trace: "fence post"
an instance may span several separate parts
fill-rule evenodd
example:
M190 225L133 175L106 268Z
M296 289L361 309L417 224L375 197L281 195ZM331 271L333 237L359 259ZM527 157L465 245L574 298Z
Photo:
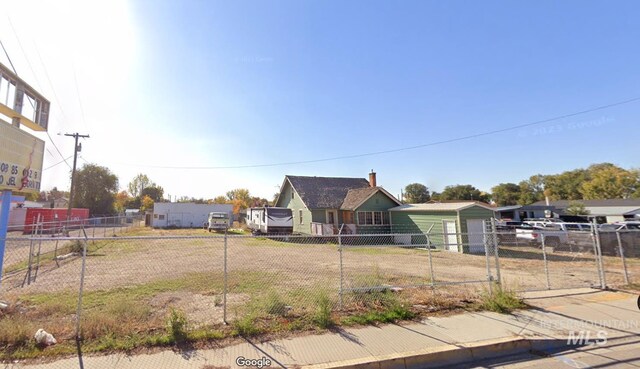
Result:
M618 244L619 252L622 261L624 277L625 284L628 285L629 283L628 273L627 269L626 260L624 254L624 249L622 245L622 242L619 230L616 230L616 236Z
M485 222L483 229L483 239L485 251L486 260L487 278L489 286L489 291L492 296L493 292L493 288L492 284L493 280L491 273L490 257L489 252L490 246L487 237L486 229L487 229L486 223Z
M340 274L339 297L339 309L342 310L343 308L343 283L344 279L343 278L343 259L342 240L341 236L344 226L344 222L339 229L338 238L339 263L340 265Z
M83 290L85 273L86 263L86 259L88 240L86 233L83 228L84 238L82 256L81 270L79 291L78 298L78 302L76 316L76 326L75 328L77 352L78 352L79 365L80 369L84 369L81 348L81 320L82 306Z
M548 266L548 262L546 252L545 237L544 233L540 233L541 237L542 249L544 264L544 265L546 280L547 289L550 290L551 288L549 271Z
M501 286L501 276L499 256L498 233L497 234L496 220L495 218L491 218L492 235L494 247L494 253L496 268L496 276L498 285Z
M435 277L433 268L432 257L430 240L428 235L426 235L427 245L427 247L429 262L430 275L431 285L433 288L435 285Z
M227 260L227 241L228 239L227 234L227 230L225 227L224 240L224 248L223 269L224 267L223 276L223 320L224 324L228 324L227 317L227 293L228 283Z
M606 283L606 279L603 261L602 256L602 252L599 232L595 218L594 217L593 223L594 235L595 235L594 239L594 243L597 260L597 264L599 273L599 277L601 284L602 289L607 289Z

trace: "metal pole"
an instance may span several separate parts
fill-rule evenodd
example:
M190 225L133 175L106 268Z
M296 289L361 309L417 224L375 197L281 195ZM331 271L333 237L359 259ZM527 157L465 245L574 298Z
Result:
M435 286L435 277L433 268L432 257L430 240L428 235L426 235L427 245L428 256L429 260L430 276L431 283L432 287Z
M546 277L546 281L547 289L549 290L551 289L550 278L547 259L545 241L545 237L544 233L541 233L542 250L543 256L545 273Z
M624 250L622 244L621 236L620 235L619 230L616 230L616 234L618 245L620 257L621 257L622 261L624 276L624 280L626 285L630 284L629 283L628 273L627 269L626 260L624 254Z
M497 281L498 285L501 285L501 274L500 270L499 253L499 249L497 235L497 228L495 222L495 218L491 218L492 235L494 247L494 253L496 268L496 273Z
M344 226L344 222L339 229L338 238L339 264L340 262L340 275L339 298L339 309L342 310L343 308L343 280L344 282L343 275L343 258L342 241L341 236Z
M492 296L493 293L493 285L492 287L493 278L491 274L490 257L489 252L489 243L487 238L486 229L486 222L483 227L483 241L485 250L486 262L487 275L487 279L489 283L489 291Z
M597 256L598 266L602 290L607 288L606 282L606 278L603 260L602 256L602 252L599 232L595 218L594 217L593 226L595 234L595 240Z
M227 229L225 229L224 240L224 255L223 262L224 266L223 277L223 320L224 324L228 324L227 319L227 290L228 286L227 257Z
M86 264L86 259L88 239L85 231L83 236L85 236L83 244L82 261L81 267L80 284L78 298L78 302L76 316L76 344L77 344L79 364L81 369L84 368L83 361L80 348L81 346L81 320L82 304L83 292L84 280Z
M3 268L3 263L5 250L5 246L7 235L8 230L9 214L11 202L12 192L8 190L2 191L1 198L2 202L0 210L0 285Z

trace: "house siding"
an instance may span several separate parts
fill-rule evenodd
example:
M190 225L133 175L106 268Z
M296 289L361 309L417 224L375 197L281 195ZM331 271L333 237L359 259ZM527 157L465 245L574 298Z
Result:
M443 248L444 242L444 237L443 220L451 220L455 221L459 230L459 220L456 212L435 212L417 211L413 212L405 211L390 211L392 227L391 228L393 233L427 233L432 226L430 234L430 242L438 248Z
M354 220L359 233L382 233L389 232L392 226L388 225L376 225L368 226L358 225L358 211L375 211L388 212L388 209L399 205L394 201L392 200L382 192L378 191L368 199L359 207L355 209ZM390 221L391 217L389 217Z
M297 233L304 233L308 234L311 232L312 212L308 210L298 195L293 189L290 184L291 183L286 182L276 205L278 207L283 207L292 209L293 219L293 231ZM300 223L300 211L302 211L302 223ZM293 198L291 197L293 192Z

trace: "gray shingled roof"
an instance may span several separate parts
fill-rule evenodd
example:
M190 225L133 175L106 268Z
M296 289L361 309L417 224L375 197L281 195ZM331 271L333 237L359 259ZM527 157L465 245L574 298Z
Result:
M296 176L287 175L286 177L309 209L316 209L331 208L336 209L340 208L350 189L369 188L369 181L363 178L350 178L318 177Z
M340 207L340 209L345 210L355 210L357 206L361 204L365 200L375 192L380 189L377 187L368 187L364 188L353 189L349 190Z

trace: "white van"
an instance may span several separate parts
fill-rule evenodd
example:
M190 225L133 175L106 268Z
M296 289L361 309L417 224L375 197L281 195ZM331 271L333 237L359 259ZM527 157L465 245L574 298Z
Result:
M208 221L207 228L209 232L228 229L232 223L232 219L229 213L223 212L211 212L208 217Z

